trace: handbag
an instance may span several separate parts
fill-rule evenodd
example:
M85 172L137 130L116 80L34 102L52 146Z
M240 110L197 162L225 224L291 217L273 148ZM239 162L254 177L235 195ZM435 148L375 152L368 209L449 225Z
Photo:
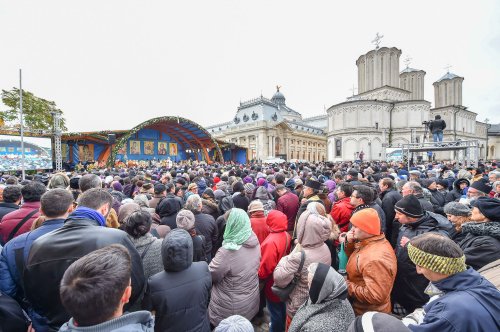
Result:
M297 273L295 273L293 278L288 285L282 288L275 285L274 284L271 288L272 292L280 299L280 301L284 302L288 300L291 293L299 281L301 272L302 272L303 267L305 259L305 254L304 250L301 250L301 259L299 267Z

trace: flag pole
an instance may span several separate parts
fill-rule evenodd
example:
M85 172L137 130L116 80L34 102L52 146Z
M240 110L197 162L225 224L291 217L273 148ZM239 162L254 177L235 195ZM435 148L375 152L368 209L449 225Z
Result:
M24 135L23 114L23 100L22 79L22 69L19 69L19 82L20 104L20 129L21 147L22 153L21 160L22 180L25 180L25 161L24 140Z

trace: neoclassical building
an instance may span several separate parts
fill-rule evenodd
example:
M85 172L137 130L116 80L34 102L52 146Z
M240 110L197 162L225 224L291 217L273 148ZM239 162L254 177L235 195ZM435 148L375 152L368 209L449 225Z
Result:
M205 127L207 131L215 138L247 148L247 160L263 160L269 157L279 157L286 160L297 159L311 161L325 161L327 157L326 140L327 118L326 114L309 118L303 118L301 114L286 105L286 100L279 87L271 99L262 96L245 102L241 102L232 121L222 123Z
M395 47L382 47L378 47L359 57L356 62L358 73L358 94L351 97L344 102L331 106L327 111L327 159L331 161L354 160L363 152L364 160L386 160L386 147L397 147L404 143L430 141L433 137L426 132L423 122L433 119L438 114L446 121L447 127L444 133L445 140L452 141L478 139L480 148L479 158L486 158L487 124L476 120L477 113L470 111L462 103L462 85L464 78L449 72L434 83L435 107L431 109L431 103L424 99L425 71L408 67L400 72L400 58L402 51ZM456 152L441 152L436 156L440 159L454 159Z

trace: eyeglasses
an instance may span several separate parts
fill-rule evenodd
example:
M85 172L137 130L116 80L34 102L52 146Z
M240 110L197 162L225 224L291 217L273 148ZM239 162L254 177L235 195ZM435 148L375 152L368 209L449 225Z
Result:
M353 195L349 196L352 198L357 198L357 199L360 197Z

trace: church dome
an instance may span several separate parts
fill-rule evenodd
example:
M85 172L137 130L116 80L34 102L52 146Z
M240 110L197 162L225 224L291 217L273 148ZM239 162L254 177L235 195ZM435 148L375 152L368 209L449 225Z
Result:
M280 105L284 105L285 103L286 98L284 96L279 90L280 88L281 87L277 86L277 92L275 93L271 99L271 101L275 103L276 104Z

